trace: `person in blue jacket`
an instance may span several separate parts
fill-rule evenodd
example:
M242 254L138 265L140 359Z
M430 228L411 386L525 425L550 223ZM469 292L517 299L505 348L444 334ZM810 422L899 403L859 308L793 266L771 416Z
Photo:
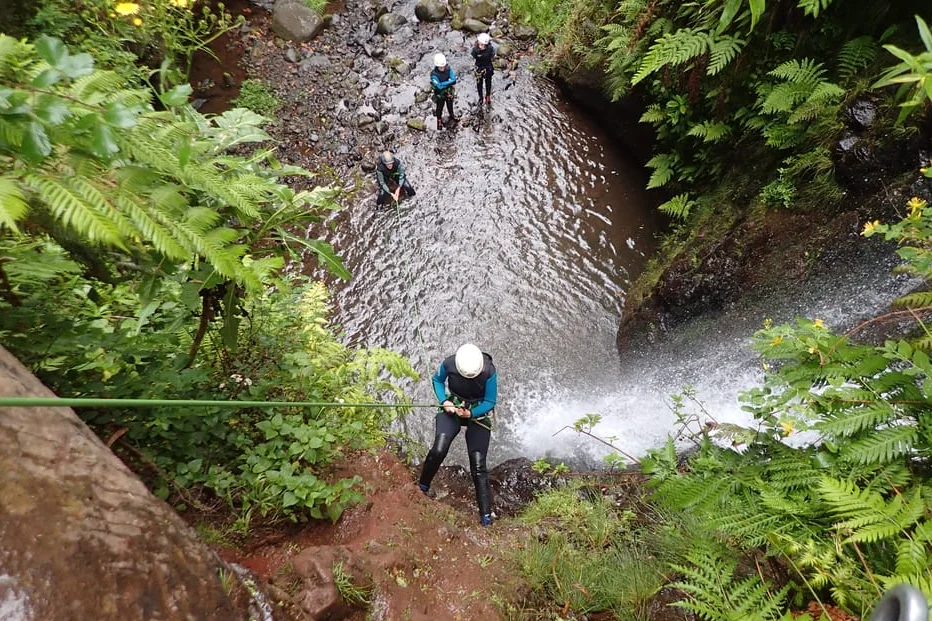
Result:
M450 118L449 123L456 121L453 110L453 100L455 96L454 86L457 82L457 78L452 68L447 63L446 57L441 53L436 53L434 57L434 67L430 75L431 84L433 89L433 99L436 105L435 114L438 130L443 129L442 114L444 105L446 105Z
M481 525L487 526L492 524L491 498L489 488L486 460L491 438L491 416L497 400L497 373L490 355L481 351L476 345L468 343L459 347L454 355L443 360L433 377L433 388L442 409L436 416L435 436L433 444L425 459L418 484L422 492L429 495L431 482L438 471L447 454L451 443L462 427L466 426L466 443L471 475L474 483Z

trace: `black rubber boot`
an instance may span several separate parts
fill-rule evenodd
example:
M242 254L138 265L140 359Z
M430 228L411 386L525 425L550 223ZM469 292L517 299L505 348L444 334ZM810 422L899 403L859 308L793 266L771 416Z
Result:
M438 471L447 454L452 438L445 434L441 433L436 436L434 444L426 456L420 476L419 483L429 489L432 480Z
M485 456L480 452L476 451L469 454L470 469L476 492L476 497L480 518L491 515L491 497L489 489L488 474Z

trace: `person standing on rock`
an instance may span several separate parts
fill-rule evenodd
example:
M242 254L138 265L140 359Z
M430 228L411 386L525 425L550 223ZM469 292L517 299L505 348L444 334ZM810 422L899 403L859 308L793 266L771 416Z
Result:
M382 153L376 166L376 174L378 185L377 205L381 206L387 204L390 200L398 203L402 192L410 198L417 193L407 180L404 167L399 159L391 151L387 150Z
M496 55L496 50L488 33L479 33L477 40L470 53L475 60L475 73L476 83L480 105L483 100L483 86L485 86L485 103L491 106L492 78L494 72L493 61Z
M425 459L418 484L424 494L431 496L430 484L448 453L451 443L462 427L466 426L466 442L471 474L474 484L481 525L488 526L492 524L491 505L486 459L491 439L491 416L497 400L497 373L490 355L481 351L476 345L468 343L459 347L455 354L444 359L433 377L433 389L442 409L436 416L434 442Z
M454 86L457 82L457 78L452 68L447 63L445 55L437 52L434 56L434 67L430 75L431 83L433 90L433 99L436 105L435 114L438 130L443 129L442 114L444 105L446 105L449 115L449 122L452 123L456 121L453 110L453 100L455 96Z

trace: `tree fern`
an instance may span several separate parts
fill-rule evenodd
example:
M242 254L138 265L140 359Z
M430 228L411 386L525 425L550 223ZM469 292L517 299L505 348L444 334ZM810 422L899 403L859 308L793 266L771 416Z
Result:
M631 80L632 84L637 84L649 75L666 66L678 66L707 52L712 42L712 37L708 33L688 28L682 28L656 40L648 52L641 61L637 72Z

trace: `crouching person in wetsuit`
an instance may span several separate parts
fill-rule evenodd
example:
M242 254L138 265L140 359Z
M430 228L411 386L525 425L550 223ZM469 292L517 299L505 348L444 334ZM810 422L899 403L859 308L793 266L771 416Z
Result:
M411 198L416 192L407 180L404 168L400 160L394 156L391 151L384 151L380 157L376 167L376 175L378 183L378 189L377 204L381 206L391 201L398 202L402 193Z
M480 104L482 103L483 97L483 86L485 86L485 103L491 105L492 81L492 77L494 72L493 61L497 52L491 41L490 36L486 33L480 33L477 38L477 42L473 47L470 53L475 60L476 65L475 70L476 83Z
M438 131L443 128L442 115L444 105L446 105L449 116L448 124L457 121L453 109L453 102L455 95L455 86L457 78L452 68L447 63L446 57L441 53L436 53L434 57L434 68L430 74L430 78L433 91L433 100L436 104L435 114Z
M447 357L441 364L433 377L433 388L443 409L437 414L434 442L425 459L418 484L422 492L429 495L431 482L447 454L451 443L462 427L466 427L466 442L471 474L474 484L481 525L487 526L492 524L492 513L486 460L491 438L491 415L497 399L497 375L491 356L472 344L467 343L458 348L455 355Z

